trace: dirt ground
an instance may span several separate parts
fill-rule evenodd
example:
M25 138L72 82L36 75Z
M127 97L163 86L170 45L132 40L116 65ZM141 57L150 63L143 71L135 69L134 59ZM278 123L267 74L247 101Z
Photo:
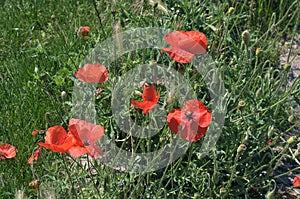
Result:
M288 83L287 87L290 88L293 84L300 73L300 29L298 29L297 33L293 41L291 38L287 38L283 47L283 52L280 58L282 68L287 64L291 65L288 75ZM300 171L295 171L297 172L292 172L288 175L276 179L278 192L281 198L291 199L292 198L300 198L300 188L293 188L293 179L296 175L300 175ZM289 170L300 166L299 161L291 164L287 162L283 162L282 164L276 173L279 174L283 172L287 172ZM292 133L298 137L300 133L300 125L294 129ZM300 104L296 104L295 108L296 114L300 114ZM299 143L297 147L300 147Z

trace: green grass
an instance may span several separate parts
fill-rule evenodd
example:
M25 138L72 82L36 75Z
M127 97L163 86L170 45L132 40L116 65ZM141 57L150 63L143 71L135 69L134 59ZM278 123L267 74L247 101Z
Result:
M0 143L10 143L19 150L15 159L8 159L0 161L0 198L13 198L17 190L24 190L24 195L29 198L46 198L41 195L48 191L55 193L56 198L222 198L263 198L267 191L272 188L272 181L279 177L273 174L284 155L287 161L294 166L295 173L299 172L300 168L292 157L292 152L297 148L296 143L288 144L287 139L294 134L292 128L299 125L299 119L292 109L299 100L299 77L290 89L286 89L288 71L281 68L279 60L282 36L286 34L293 38L299 25L300 1L267 1L263 0L251 1L229 1L222 3L215 1L162 1L163 10L161 6L154 7L147 1L102 1L97 1L98 18L92 1L65 1L61 4L54 1L5 1L0 7L0 97L1 101L0 106L2 113L0 119ZM140 175L115 170L99 162L88 161L96 171L90 172L79 163L79 159L74 159L44 149L38 162L30 166L26 162L34 150L38 147L37 142L44 140L44 135L32 136L31 132L36 129L45 130L51 126L58 125L66 126L71 116L71 105L74 82L73 74L83 61L97 45L113 35L116 24L120 24L121 31L139 27L157 27L174 30L197 30L205 33L209 42L208 54L214 59L226 87L228 98L225 123L215 150L203 158L197 157L203 141L194 142L183 156L165 168ZM154 60L165 65L171 64L173 69L179 66L171 62L166 54L160 54L158 50L147 50L125 54L109 66L110 78L108 82L100 86L104 89L96 103L99 123L105 127L105 134L112 138L121 140L126 138L127 134L119 129L112 116L111 103L111 92L115 84L113 77L120 77L138 64L146 64ZM147 151L159 149L173 133L165 125L162 132L151 140L130 138L117 144L129 150ZM192 66L188 65L180 73L192 84L198 97L210 106L209 97L205 97L207 87L203 82L204 74L198 74L195 79ZM89 26L91 31L88 37L83 38L77 37L76 30L81 26ZM38 192L27 185L36 177L41 183ZM244 44L241 36L244 30L249 30L250 36L249 46ZM159 103L163 104L167 97L164 87L160 87L162 95ZM62 102L61 91L67 91L67 102ZM137 110L131 114L143 120L143 114ZM238 153L237 149L242 144L246 144L246 150ZM274 149L279 146L287 149L280 153ZM220 196L220 188L226 188L226 193ZM295 117L295 122L287 121L291 115ZM234 8L233 13L228 13L229 6ZM238 106L241 101L245 101L245 107ZM273 145L268 145L268 139L272 139ZM259 48L259 54L255 53L255 48Z

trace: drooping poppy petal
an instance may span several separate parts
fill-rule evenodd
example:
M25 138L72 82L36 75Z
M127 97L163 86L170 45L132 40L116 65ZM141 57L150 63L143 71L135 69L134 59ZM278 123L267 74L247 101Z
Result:
M208 44L206 37L202 32L194 31L188 31L186 32L180 31L169 32L165 37L165 40L172 46L183 50L193 54L202 54L206 51Z
M35 150L33 154L32 154L28 160L28 164L32 164L34 160L35 161L39 161L38 160L42 151L42 146L40 146L39 149Z
M101 64L85 64L82 68L78 68L78 71L73 75L77 78L82 81L90 83L102 83L108 80L108 72L105 66Z
M300 176L295 176L293 182L293 186L296 187L300 187Z
M163 48L161 51L162 53L167 52L171 58L175 61L179 63L189 63L193 60L194 56L194 55L186 51L176 47L171 47L173 48Z
M212 119L212 115L211 113L200 100L188 100L182 109L176 109L170 112L168 115L167 119L168 125L171 131L177 134L183 139L190 142L194 142L202 138L205 134Z
M130 100L131 103L136 107L140 109L142 109L144 114L148 114L149 111L153 108L154 108L158 101L160 97L160 91L156 96L156 91L153 85L144 85L144 90L142 96L143 101Z
M5 143L1 144L0 145L0 155L3 155L0 157L5 157L0 159L10 158L14 158L16 156L17 150L15 147L9 144Z
M80 36L84 37L88 35L90 31L90 27L86 26L82 26L78 28L80 29L77 30L77 35Z

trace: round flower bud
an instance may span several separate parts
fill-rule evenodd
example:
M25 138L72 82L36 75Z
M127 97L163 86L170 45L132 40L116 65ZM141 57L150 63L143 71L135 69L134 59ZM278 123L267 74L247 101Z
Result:
M240 102L239 100L238 106L240 107L244 107L246 104L246 102L242 100Z
M248 46L249 46L250 42L250 32L247 30L246 30L242 32L242 39L244 43Z
M228 12L227 11L228 15L229 15L233 13L234 9L234 7L229 7Z
M288 144L291 144L295 142L297 138L296 136L292 136L287 140Z
M237 152L237 153L241 153L241 152L246 150L246 148L247 148L245 144L242 144L238 147Z
M64 91L61 92L61 97L62 101L66 101L67 95L68 94Z

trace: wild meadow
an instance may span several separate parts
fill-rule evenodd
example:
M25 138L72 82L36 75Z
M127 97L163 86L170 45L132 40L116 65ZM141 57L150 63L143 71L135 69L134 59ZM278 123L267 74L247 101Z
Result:
M289 53L285 62L280 61L280 56L291 49L300 28L300 0L230 0L224 1L202 0L152 0L108 1L104 0L78 1L58 1L48 0L15 1L1 0L0 5L0 111L0 198L117 198L202 198L297 198L300 185L300 119L300 78L295 76L291 85L289 77L292 63L297 55Z

